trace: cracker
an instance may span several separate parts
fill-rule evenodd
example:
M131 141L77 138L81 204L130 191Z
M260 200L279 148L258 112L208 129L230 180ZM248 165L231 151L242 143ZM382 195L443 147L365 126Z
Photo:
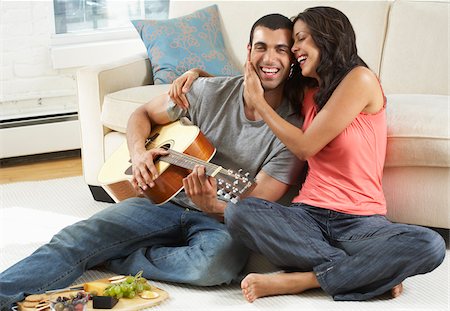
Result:
M38 305L38 302L30 301L25 301L21 304L25 307L28 308L33 308Z
M25 299L25 301L32 302L39 302L45 299L46 297L46 295L42 294L34 294L27 296Z

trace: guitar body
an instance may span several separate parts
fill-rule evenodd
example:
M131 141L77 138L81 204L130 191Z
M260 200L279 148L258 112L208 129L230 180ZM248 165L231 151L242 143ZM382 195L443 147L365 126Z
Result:
M197 126L185 124L179 120L172 123L162 126L155 127L152 131L150 137L153 141L147 147L147 149L161 147L169 148L175 151L209 162L214 155L216 150L214 147L202 133ZM132 174L130 157L126 141L105 163L99 174L98 179L103 188L104 188L116 203L132 197L136 197L141 195L135 191L131 183L132 178ZM173 165L163 161L157 160L155 164L160 176L155 180L155 186L144 191L145 196L149 198L154 204L162 204L168 201L181 191L183 187L182 181L191 171L188 169Z

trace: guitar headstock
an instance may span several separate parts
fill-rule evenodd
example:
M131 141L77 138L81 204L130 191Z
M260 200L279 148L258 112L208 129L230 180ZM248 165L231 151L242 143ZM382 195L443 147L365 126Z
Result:
M249 173L243 173L241 169L236 172L232 170L228 169L229 170L223 169L214 177L217 179L217 184L218 190L217 195L227 201L231 201L233 203L237 203L241 196L242 196L256 185L255 179L249 177Z

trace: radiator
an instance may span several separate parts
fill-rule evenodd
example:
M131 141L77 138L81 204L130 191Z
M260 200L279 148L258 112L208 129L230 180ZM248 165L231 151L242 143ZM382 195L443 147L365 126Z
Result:
M0 121L0 159L14 157L38 154L69 150L80 149L81 145L80 128L78 117L76 112L57 114Z

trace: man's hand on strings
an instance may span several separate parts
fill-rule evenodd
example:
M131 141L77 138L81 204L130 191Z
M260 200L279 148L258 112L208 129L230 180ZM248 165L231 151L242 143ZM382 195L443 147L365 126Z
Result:
M223 209L221 202L217 198L217 186L216 179L212 177L206 175L206 169L204 166L196 165L192 171L193 172L183 179L183 184L185 191L188 196L196 206L203 211L207 213L217 214L218 213L223 213Z
M136 155L132 159L132 163L133 177L131 182L136 191L140 192L142 195L142 190L146 190L149 186L151 189L155 185L154 181L158 177L158 173L157 169L154 164L154 159L160 156L167 155L168 151L160 148L157 148L148 150Z

